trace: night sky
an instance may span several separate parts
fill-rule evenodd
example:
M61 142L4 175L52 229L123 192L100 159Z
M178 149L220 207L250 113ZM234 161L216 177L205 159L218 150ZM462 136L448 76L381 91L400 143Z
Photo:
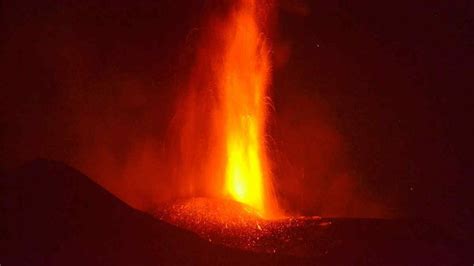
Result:
M349 4L336 1L286 1L279 2L271 36L274 66L271 93L274 108L269 129L271 152L275 162L275 185L285 207L299 213L344 216L419 217L456 225L465 225L472 219L473 157L473 105L472 69L474 38L474 6L471 1L392 2L380 1L358 1ZM0 171L11 171L26 161L41 157L67 162L135 205L153 198L162 188L150 188L171 183L146 177L134 181L123 180L123 176L139 168L141 157L135 152L145 145L147 150L161 150L141 153L162 158L172 118L192 66L199 32L204 31L203 18L215 11L214 6L222 1L5 1L1 10L0 143ZM143 193L144 199L126 195L122 187L131 185L134 194ZM152 170L146 167L144 176Z

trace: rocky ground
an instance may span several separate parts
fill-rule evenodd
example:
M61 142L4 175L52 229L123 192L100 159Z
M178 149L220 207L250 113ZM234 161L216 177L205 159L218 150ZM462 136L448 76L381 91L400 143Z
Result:
M26 165L14 172L2 176L0 189L2 220L0 230L0 264L5 265L214 265L392 265L408 264L413 265L453 265L465 262L472 263L471 245L454 237L426 221L300 217L284 218L276 220L264 220L250 209L235 202L198 198L176 201L154 210L152 215L133 209L79 172L65 164L43 160L37 160Z

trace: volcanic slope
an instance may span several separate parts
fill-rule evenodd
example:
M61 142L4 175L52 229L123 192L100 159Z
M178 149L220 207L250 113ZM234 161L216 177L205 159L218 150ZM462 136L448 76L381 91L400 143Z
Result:
M273 222L264 222L258 219L246 219L247 223L220 223L220 202L198 199L172 204L160 212L166 222L132 208L81 173L62 163L43 160L37 160L27 164L10 174L3 176L0 180L1 219L0 226L0 264L5 265L315 265L406 265L451 265L470 260L468 243L456 241L437 228L422 221L380 220L374 219L298 218ZM254 241L255 231L259 240L248 249L248 240ZM269 254L266 247L278 247L275 254ZM269 237L260 237L261 232L272 232ZM291 252L296 247L303 252ZM249 252L241 249L259 251L264 252Z
M37 160L24 165L14 173L1 177L1 203L2 215L0 261L2 265L169 265L185 265L274 264L288 264L295 262L295 258L257 254L236 250L212 244L191 233L156 219L127 205L84 175L62 163L43 160Z

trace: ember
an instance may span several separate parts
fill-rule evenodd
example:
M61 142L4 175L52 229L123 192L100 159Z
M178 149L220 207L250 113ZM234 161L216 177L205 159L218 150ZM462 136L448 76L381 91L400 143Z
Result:
M306 217L292 217L268 220L261 217L258 212L250 207L232 200L227 200L204 198L193 198L186 200L182 200L163 206L155 211L154 216L160 219L196 233L201 237L212 242L236 248L260 252L304 256L309 254L314 255L319 253L317 245L325 241L320 235L328 229L331 222L318 216Z

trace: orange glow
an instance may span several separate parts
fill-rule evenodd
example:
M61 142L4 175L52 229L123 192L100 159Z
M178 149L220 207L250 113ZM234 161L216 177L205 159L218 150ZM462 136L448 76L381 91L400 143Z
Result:
M267 113L266 93L270 73L269 50L266 44L257 20L256 2L248 0L244 0L230 16L224 31L224 40L225 44L222 71L218 78L221 100L219 108L222 112L223 132L226 154L225 181L225 192L235 200L253 207L262 214L268 211L265 198L270 196L267 190L270 185L268 180L269 176L265 146L265 124Z
M188 94L178 103L178 112L174 120L180 131L178 142L180 164L176 167L175 180L190 180L184 184L180 185L181 195L202 196L231 199L252 207L263 217L268 218L276 216L277 205L274 196L271 182L270 169L265 142L265 130L269 100L267 92L271 76L270 52L265 35L268 18L273 5L272 1L241 0L227 2L228 9L219 9L211 14L200 35L195 63L192 69Z

